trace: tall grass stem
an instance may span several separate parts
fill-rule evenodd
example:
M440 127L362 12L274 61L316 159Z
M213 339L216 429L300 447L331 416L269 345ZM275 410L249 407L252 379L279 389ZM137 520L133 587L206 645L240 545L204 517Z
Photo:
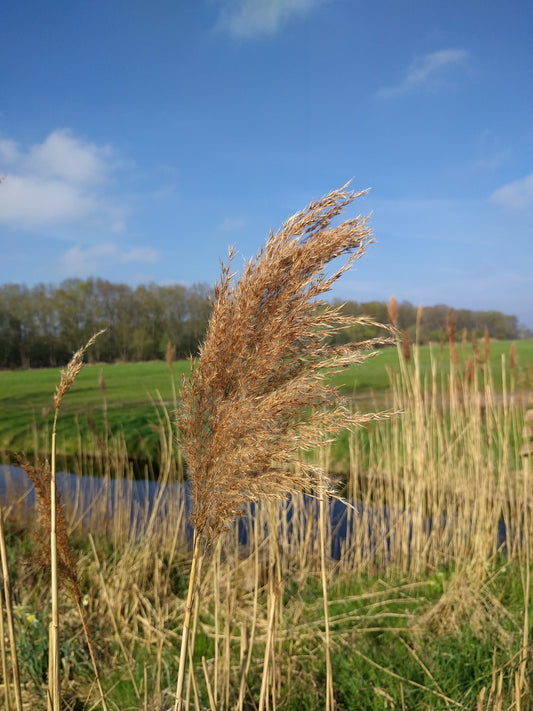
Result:
M191 620L197 591L198 581L202 563L201 544L201 538L195 531L193 547L193 555L188 588L183 626L176 695L174 711L182 711L184 702L183 693L186 666L190 634Z
M0 550L2 569L4 594L8 632L15 701L17 711L22 711L22 699L15 630L13 614L11 582L7 554L2 502L0 500ZM10 689L9 678L7 674L7 665L5 662L5 656L3 651L2 657L6 703L9 707ZM2 618L2 628L3 626L3 612L0 604L0 615ZM2 644L4 644L3 629L2 631Z

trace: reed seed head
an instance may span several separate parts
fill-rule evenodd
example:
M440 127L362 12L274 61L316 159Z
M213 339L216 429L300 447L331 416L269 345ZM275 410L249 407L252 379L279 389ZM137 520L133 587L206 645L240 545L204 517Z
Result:
M454 315L454 311L451 307L448 311L446 325L446 333L448 341L451 348L453 343L455 345L456 335L456 324Z
M338 400L336 390L325 377L376 353L370 349L378 343L391 342L385 337L359 344L330 346L330 335L355 323L373 323L368 319L343 316L340 309L321 300L323 296L373 240L366 218L355 217L332 228L331 223L360 193L347 192L345 185L292 216L245 267L239 279L231 272L232 251L214 291L213 312L197 362L191 362L191 377L184 378L181 407L177 417L178 436L187 462L193 500L193 524L197 532L212 540L241 509L244 502L267 498L279 498L292 491L310 488L318 483L317 469L311 465L291 466L300 453L326 442L339 431L377 416L354 414ZM333 259L347 255L345 263L330 276L324 270Z
M83 366L83 356L87 349L96 341L97 337L104 333L106 329L102 329L91 337L88 342L73 355L65 370L61 371L61 376L60 383L56 391L54 398L54 405L56 412L59 410L64 394L69 390Z
M402 333L402 354L404 359L406 363L409 363L411 358L411 349L409 336L408 332L404 330Z
M423 314L423 306L424 305L420 304L417 310L416 323L416 334L418 334L420 329L421 322Z
M398 306L397 301L394 295L391 295L389 302L388 309L388 315L389 321L395 328L397 324L398 314Z
M18 464L26 473L36 491L37 516L38 520L37 534L42 550L42 555L37 561L42 568L47 568L50 564L50 546L49 539L51 528L50 514L51 500L52 474L47 466L33 467L26 458L18 457ZM55 512L56 520L58 555L58 568L61 580L71 593L75 600L81 600L81 591L77 569L77 561L68 536L67 527L64 511L64 506L61 502L60 492L56 490L56 508Z
M174 348L170 342L169 340L167 344L166 355L166 360L168 368L171 374L173 373Z
M512 342L510 349L510 368L512 372L516 369L517 365L516 344Z

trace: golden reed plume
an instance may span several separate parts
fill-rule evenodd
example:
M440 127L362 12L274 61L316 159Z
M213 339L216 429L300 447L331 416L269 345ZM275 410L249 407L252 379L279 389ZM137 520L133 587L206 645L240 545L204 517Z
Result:
M230 271L233 252L214 291L213 311L205 340L189 378L184 379L181 410L178 414L178 435L186 458L193 499L193 524L196 532L212 540L241 509L245 501L279 497L296 490L306 489L316 484L316 472L311 465L295 468L290 465L302 450L310 450L342 430L375 416L354 414L338 400L336 389L326 380L328 375L374 354L371 347L388 339L380 338L362 343L331 346L331 335L350 325L371 321L342 315L340 308L325 303L321 298L374 240L366 218L354 217L332 228L331 223L360 193L347 192L346 187L331 193L290 218L247 265L238 280ZM329 276L324 272L329 262L348 254L346 262Z

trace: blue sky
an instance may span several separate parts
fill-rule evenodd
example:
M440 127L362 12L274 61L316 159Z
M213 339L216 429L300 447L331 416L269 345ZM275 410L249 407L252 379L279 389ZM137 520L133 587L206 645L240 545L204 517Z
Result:
M0 283L58 283L65 278L94 276L125 283L214 283L231 244L242 259L254 256L272 229L312 200L351 180L355 189L372 188L345 216L370 213L377 241L338 285L333 296L357 301L399 299L427 305L439 303L478 310L496 309L513 314L533 329L533 5L531 1L453 0L373 0L150 0L27 0L3 5L0 50L0 176L6 177L0 185Z

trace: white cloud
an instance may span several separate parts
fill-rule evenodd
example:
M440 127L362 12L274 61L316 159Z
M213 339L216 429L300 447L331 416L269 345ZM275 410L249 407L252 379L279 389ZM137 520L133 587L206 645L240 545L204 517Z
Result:
M433 88L441 81L443 73L446 68L460 65L465 63L468 57L468 53L464 50L460 49L443 49L428 54L415 60L410 67L401 81L396 85L389 87L384 87L377 92L378 96L387 98L393 96L405 94L420 88Z
M96 207L95 200L68 183L53 179L44 179L34 176L20 176L8 174L0 186L0 221L22 227L29 228L56 222L68 222L83 218L95 211Z
M100 147L76 138L67 130L58 130L49 135L43 142L32 147L25 160L28 172L34 173L46 177L53 177L80 185L89 185L99 183L105 179L108 169L105 161L110 157L111 151L109 147Z
M499 188L492 193L490 197L491 202L501 206L513 209L525 209L533 207L533 172L525 177L511 182Z
M158 251L150 247L141 247L125 249L114 243L103 243L87 247L73 246L64 253L61 259L62 267L70 274L74 274L79 277L86 277L101 273L111 264L115 269L118 264L137 263L156 263L161 256Z
M265 34L273 34L283 28L292 17L305 15L323 0L230 0L221 11L218 25L234 36L246 38L256 35Z
M98 146L73 136L69 130L57 130L45 138L43 142L32 146L24 153L12 139L0 139L0 176L6 176L0 187L0 222L21 228L33 228L62 223L70 223L94 217L116 221L116 213L122 211L116 206L111 206L109 197L102 194L101 189L113 170L111 149L107 146Z

